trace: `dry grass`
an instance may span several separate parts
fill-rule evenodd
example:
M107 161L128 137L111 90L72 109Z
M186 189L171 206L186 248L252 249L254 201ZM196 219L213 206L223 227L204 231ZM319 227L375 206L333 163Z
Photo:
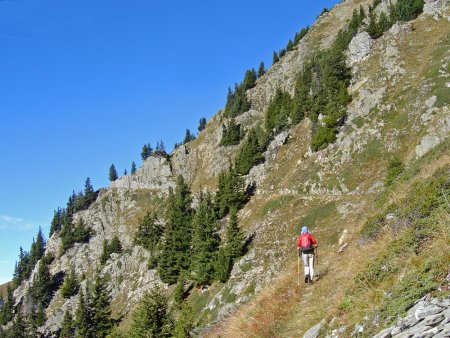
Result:
M0 295L4 298L6 297L7 293L8 284L12 286L12 282L8 282L6 283L5 283L1 285L0 286Z

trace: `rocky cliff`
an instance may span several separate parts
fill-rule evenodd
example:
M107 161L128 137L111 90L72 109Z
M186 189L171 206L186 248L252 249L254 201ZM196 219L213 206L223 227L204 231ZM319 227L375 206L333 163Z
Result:
M401 186L392 190L385 185L389 159L399 157L407 168L418 168L412 176L422 178L429 177L438 169L450 163L448 140L450 129L449 93L450 89L450 38L448 0L426 0L423 14L413 21L397 23L375 41L363 30L353 38L347 51L347 63L353 74L349 89L352 99L347 108L348 119L339 129L336 142L317 152L310 150L310 139L313 126L309 118L279 134L272 140L265 153L265 162L254 167L245 178L247 184L256 184L256 192L239 214L239 222L252 242L247 253L234 266L227 283L216 283L205 289L193 291L191 297L195 301L200 327L196 334L227 337L250 336L297 336L325 318L317 332L324 332L323 326L329 326L329 334L334 337L351 335L348 328L341 332L333 326L345 327L331 322L330 311L342 312L331 316L352 323L360 318L345 318L345 313L327 303L340 304L344 291L334 292L333 285L353 279L375 254L371 243L360 239L361 227L377 210L380 197L397 201L408 192L409 187ZM72 269L84 277L82 286L91 281L96 271L106 276L112 297L113 317L124 319L144 294L158 284L171 291L170 287L161 283L156 270L147 268L149 252L133 243L139 220L148 211L163 210L169 189L175 187L176 177L181 174L189 183L195 195L206 189L214 191L219 173L233 161L239 146L219 146L224 116L222 110L212 118L196 140L179 147L170 156L150 156L133 175L121 177L99 193L98 198L89 209L76 214L75 221L81 219L96 232L86 244L77 244L62 254L60 237L56 234L48 240L46 252L55 255L50 271L52 275L66 274ZM297 76L309 57L331 46L339 30L346 26L354 9L367 8L373 1L348 0L340 3L320 17L297 46L266 72L247 93L251 101L251 109L235 119L246 129L263 124L266 109L277 88L282 88L293 95ZM297 288L296 277L295 237L301 224L308 224L321 244L320 278L311 289ZM59 329L66 309L76 309L77 296L65 300L57 290L46 310L47 321L40 331L49 335ZM122 253L112 255L104 266L99 263L104 240L111 240L114 235L118 237L124 249ZM306 304L319 296L321 301L306 316L299 305L287 306L301 297ZM16 303L25 300L34 274L14 292ZM388 1L384 0L377 3L376 12L386 10ZM398 326L387 329L380 337L389 337ZM448 307L448 301L443 301L435 306ZM261 311L269 313L274 317L270 321ZM447 310L442 309L443 317L448 319ZM438 320L427 317L422 323ZM365 256L360 253L369 251L374 253ZM346 237L338 241L345 230Z

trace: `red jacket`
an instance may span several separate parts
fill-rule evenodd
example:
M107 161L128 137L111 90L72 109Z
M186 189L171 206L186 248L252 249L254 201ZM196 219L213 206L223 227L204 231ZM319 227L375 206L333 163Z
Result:
M301 242L301 240L302 236L308 236L314 247L318 245L317 244L316 240L313 235L312 235L308 233L305 233L298 237L297 242L297 249L300 250Z

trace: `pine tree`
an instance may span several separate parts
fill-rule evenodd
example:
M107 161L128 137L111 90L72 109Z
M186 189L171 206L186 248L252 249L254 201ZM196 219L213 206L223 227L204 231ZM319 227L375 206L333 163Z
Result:
M63 283L61 287L61 295L65 298L67 299L77 294L78 290L78 281L76 277L74 269L71 269L70 273L66 275Z
M19 305L16 312L12 327L12 337L17 338L27 338L28 324L26 320L23 315L22 303L19 303Z
M235 168L230 165L228 171L221 172L219 175L218 189L217 190L214 203L216 212L217 212L219 218L223 217L228 213L230 208L235 207L238 209L244 205L247 198L244 188L244 183L242 178L237 172Z
M191 243L191 226L190 226L192 215L191 206L191 193L181 174L177 179L177 184L174 194L171 190L169 193L168 206L166 216L165 240L162 246L162 251L158 267L158 269L161 279L166 283L172 284L176 282L180 274L188 269L190 264L190 255L189 251Z
M133 316L133 322L129 334L131 338L154 337L156 338L169 336L173 326L171 316L169 312L168 301L166 297L160 289L156 287L150 293L146 294L140 302Z
M91 327L91 317L90 312L81 288L80 288L78 297L78 301L77 308L75 314L75 318L76 338L89 338L93 337Z
M286 48L288 52L292 50L294 46L294 45L291 39L289 39L288 43Z
M254 129L252 129L244 143L243 143L236 156L235 162L235 168L237 173L241 175L245 175L249 173L250 169L254 166L260 163L264 162L264 157L262 153L263 150L259 143L258 138Z
M207 122L205 117L201 117L203 118L200 118L198 127L198 131L200 132L204 130L206 128Z
M93 330L95 333L95 337L104 337L108 335L112 328L111 314L110 303L111 301L109 293L107 290L105 281L98 272L95 281L93 285L92 294L92 322Z
M274 64L278 62L279 61L279 57L276 51L274 51L273 54L273 59L272 64Z
M266 72L264 63L262 60L258 69L258 78L262 77L265 73Z
M152 213L148 212L139 222L139 226L134 241L135 244L140 245L150 251L155 250L160 241L161 237L163 233L163 229L161 225L156 221L156 217Z
M95 200L96 196L95 192L91 183L91 181L89 177L87 177L85 182L84 193L84 197L85 201L84 206L85 209L89 207Z
M256 84L257 75L255 69L252 68L251 70L247 70L245 74L244 79L240 87L243 88L240 90L245 91L254 87Z
M184 303L181 309L181 311L175 323L175 326L172 332L172 336L175 338L188 338L193 337L192 332L195 328L194 322L193 311L192 307L188 303Z
M376 39L382 35L382 30L381 30L377 20L376 14L373 10L369 15L369 23L367 29L368 34L369 34L372 39Z
M190 130L188 129L186 129L185 137L183 141L183 144L185 144L194 140L195 140L195 135L191 134Z
M29 266L30 274L32 269L33 269L35 265L41 258L44 255L46 243L43 235L41 227L39 225L39 228L38 233L36 237L36 242L33 238L33 241L30 252L30 261Z
M31 298L36 305L43 304L46 308L51 300L52 292L52 286L53 280L49 270L49 266L50 258L45 257L40 260L38 267L37 273L34 275L32 283L29 290Z
M387 15L383 10L380 14L378 25L381 31L381 32L385 32L390 29L391 25L391 23Z
M280 59L285 56L286 52L286 49L281 49L279 52L279 57Z
M59 338L70 338L74 337L75 333L75 324L73 320L72 314L69 308L65 312L62 323L62 325Z
M58 207L58 208L55 212L54 210L54 215L52 220L51 223L49 236L50 238L53 234L54 233L60 231L62 226L63 218L63 211L62 209Z
M238 224L237 213L237 209L234 208L230 210L230 218L228 222L227 226L225 230L225 248L230 258L234 259L242 256L244 248L245 240L244 235Z
M142 161L144 161L149 157L152 155L153 151L152 147L151 147L150 143L143 145L143 147L141 153L141 157Z
M100 257L100 261L101 265L104 265L108 259L109 257L109 248L108 241L105 239L104 238L102 249L102 253Z
M199 284L208 283L212 281L214 273L214 257L220 243L220 239L217 233L219 227L212 205L211 199L208 194L204 197L201 195L199 205L193 219L192 226L193 230L192 241L192 256L191 269L194 280Z
M134 161L133 161L131 165L131 175L135 174L136 172L136 165Z
M118 179L118 175L115 167L114 164L112 164L109 169L109 179L110 181L114 181Z
M219 280L221 282L226 282L228 278L231 269L232 263L232 261L228 253L224 247L222 247L218 250L217 254L214 269L215 267L215 279Z

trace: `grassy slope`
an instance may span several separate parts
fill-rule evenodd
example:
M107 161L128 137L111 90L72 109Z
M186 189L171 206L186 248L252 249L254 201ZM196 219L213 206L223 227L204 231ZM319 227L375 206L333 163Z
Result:
M430 175L439 167L450 163L449 148L442 147L434 154L429 155L423 160L414 161L414 150L424 131L419 127L422 102L436 92L441 94L441 100L448 104L448 99L440 89L445 83L436 76L448 51L449 37L447 23L426 18L414 21L412 31L402 35L397 47L406 75L387 85L387 93L381 102L394 108L386 114L375 108L362 122L362 126L381 122L380 137L369 139L362 151L354 151L352 162L342 165L336 164L335 172L328 175L320 182L317 177L317 172L323 169L314 158L304 156L308 129L305 125L296 127L289 144L282 148L260 192L244 210L245 217L242 221L247 228L255 228L259 222L268 222L261 245L274 250L274 244L290 243L278 249L285 258L284 269L277 279L250 303L242 307L213 331L209 336L236 337L252 336L261 337L281 337L296 336L325 317L329 319L334 316L338 318L335 326L344 325L351 326L362 319L363 315L369 313L368 301L373 304L373 309L381 309L385 314L404 310L394 303L406 295L397 289L398 297L389 305L390 301L380 296L391 289L399 279L393 274L373 290L370 286L353 298L349 294L349 288L358 272L370 270L369 263L385 252L385 239L389 242L393 234L388 232L380 239L362 246L352 245L341 255L336 254L336 242L343 229L348 228L355 244L359 237L359 230L369 216L389 205L390 201L395 200L402 202L404 197L412 193L412 182ZM293 240L297 227L306 220L316 220L314 232L321 243L319 270L323 276L313 287L296 286L297 261L294 255ZM359 186L366 190L385 176L388 159L396 155L408 163L409 178L384 194L365 193L358 195L334 195L320 194L312 195L305 193L303 182L316 180L323 187L333 188L338 184L336 177L344 178L349 189ZM448 236L425 245L419 256L410 252L395 261L399 264L396 271L419 270L430 254L440 262L447 260ZM362 66L360 71L367 79L367 88L379 88L387 83L379 69L384 46L375 46L375 53ZM440 231L448 231L448 214L441 210L434 221L439 227ZM412 235L406 231L393 235L406 238ZM431 274L416 274L427 280ZM440 270L439 278L445 271L442 265L438 265ZM324 156L332 156L331 149L324 152ZM395 146L390 150L387 144L394 141ZM346 132L351 132L352 127L347 125ZM387 43L380 39L375 44ZM346 208L346 212L337 212ZM429 219L423 222L434 222Z
M3 295L1 296L6 297L7 292L7 288L10 283L11 285L11 282L7 282L7 283L0 285L0 295Z

